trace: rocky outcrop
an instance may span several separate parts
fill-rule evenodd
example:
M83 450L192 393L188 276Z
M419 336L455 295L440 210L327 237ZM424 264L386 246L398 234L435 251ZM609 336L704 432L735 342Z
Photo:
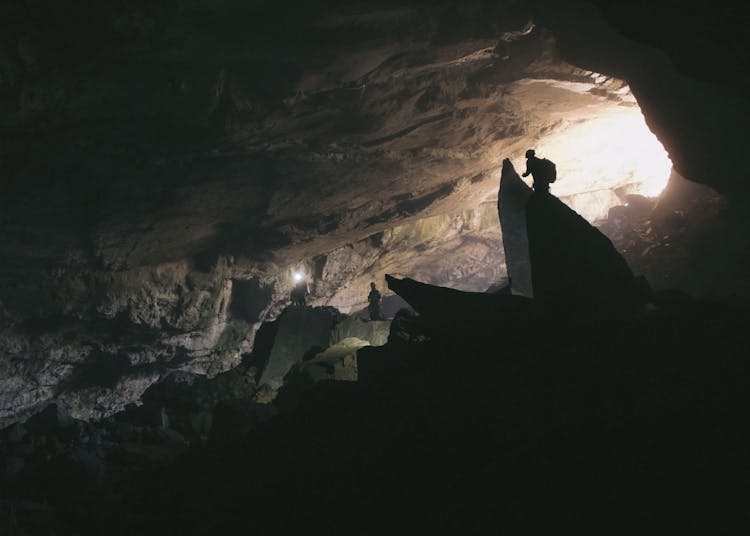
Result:
M0 422L4 424L34 413L54 400L75 418L102 418L121 410L129 403L137 401L150 385L174 371L199 373L212 377L237 365L242 353L251 350L255 332L260 325L258 317L269 307L265 300L251 300L241 292L233 291L232 280L228 278L226 264L219 263L209 273L191 272L183 262L150 270L140 269L107 275L108 283L100 282L102 293L92 305L96 308L92 318L80 310L81 319L67 315L22 322L15 316L0 329L0 362L2 394L0 398ZM230 311L230 307L239 308L261 308L254 316Z
M369 345L368 341L353 337L342 340L318 354L312 359L303 364L302 370L308 374L315 381L327 380L348 381L357 381L358 377L357 362L357 351Z
M550 193L532 192L520 179L507 158L503 166L498 204L510 277L509 292L532 298L544 308L593 309L623 312L643 304L649 299L650 290L644 279L636 279L625 260L608 238L579 215ZM409 279L402 280L386 275L388 286L433 323L447 325L466 317L499 315L510 316L509 307L519 311L526 307L530 312L532 302L506 294L469 293L425 284ZM521 282L516 288L516 278Z
M334 326L331 332L329 344L334 345L346 339L353 338L366 341L369 345L376 346L381 346L385 344L388 339L391 322L390 320L369 321L352 316L348 316Z
M747 361L744 334L749 308L671 293L657 295L652 311L623 317L600 315L560 315L545 323L520 322L505 330L532 300L508 295L507 308L490 317L477 314L469 321L479 328L472 333L435 324L430 341L403 340L357 351L358 381L310 382L292 407L277 410L246 400L217 404L208 441L198 412L189 419L156 390L193 404L196 391L181 391L178 383L165 382L154 388L140 412L134 409L100 422L79 422L55 412L2 432L0 451L7 462L0 476L4 495L0 518L14 529L70 527L75 532L100 532L160 534L173 529L185 534L232 533L245 531L327 533L343 526L361 533L387 532L394 518L371 516L372 508L395 515L401 526L436 533L455 533L470 527L484 533L511 519L528 527L539 521L539 508L553 515L555 526L581 526L581 511L598 527L617 516L640 526L643 516L687 530L698 521L728 530L747 517L743 497L736 494L748 478L745 455L749 446L744 426L748 419ZM447 291L406 282L401 288L415 297L422 295L448 296ZM214 388L247 397L252 383L222 382ZM344 357L332 374L346 374L353 363ZM245 513L248 503L264 505L249 519ZM293 478L300 493L289 494L288 479ZM686 506L697 513L686 518Z
M727 197L706 186L689 181L673 171L669 184L659 199L650 199L634 196L623 206L613 208L607 220L599 227L622 254L635 273L643 274L655 289L679 288L707 296L738 295L744 296L750 294L750 280L737 275L745 272L748 259L747 249L743 244L748 232L742 211L733 211Z
M538 315L543 314L536 306L534 301L525 297L498 293L494 294L470 292L427 284L407 278L399 279L387 274L386 278L389 288L409 303L426 321L435 330L449 330L456 333L470 333L481 332L487 329L485 321L478 322L476 318L491 319L498 319L498 324L493 328L498 338L513 337L515 329L520 326L536 325L542 322Z
M337 319L338 313L335 309L325 308L289 307L279 319L279 325L268 361L259 379L259 384L262 389L265 385L266 391L277 391L283 384L284 378L295 365L302 363L304 357L312 350L316 349L320 351L328 346L331 331Z
M366 346L383 346L387 341L391 322L387 320L381 321L365 321L358 318L342 315L334 308L288 307L278 319L278 326L268 360L261 372L258 382L260 390L256 398L257 402L268 403L274 400L279 389L284 385L286 376L294 369L299 368L314 380L331 379L356 381L357 377L356 355L358 350Z
M530 298L534 297L526 220L526 207L532 192L531 188L519 178L510 160L504 158L498 195L498 213L503 236L503 247L505 255L508 277L511 283L511 292Z
M315 381L325 380L358 381L357 355L358 350L367 347L376 347L385 345L389 339L391 324L391 320L371 321L366 321L354 316L348 316L336 324L331 331L328 348L303 364L302 370L308 374Z
M101 418L138 399L147 386L176 371L214 376L237 365L250 350L260 322L276 318L287 305L292 272L303 269L311 280L310 304L353 312L365 307L368 284L390 272L468 291L481 291L507 279L506 258L495 213L496 182L503 154L517 162L527 148L554 141L560 150L559 165L585 167L576 151L564 149L572 132L610 116L641 120L638 104L680 163L681 170L729 191L736 161L702 156L729 138L741 141L746 107L703 85L684 83L652 51L626 46L584 13L588 31L571 33L573 10L560 13L522 3L382 4L304 6L298 9L266 3L158 2L152 5L82 1L64 8L47 3L6 2L0 8L0 157L4 187L0 202L0 424L22 419L55 400L81 417ZM639 166L628 160L617 175L599 174L554 185L563 200L593 221L640 188ZM529 283L514 275L516 291L529 296ZM744 265L720 279L744 279ZM680 279L703 289L709 277ZM103 376L107 385L87 386L87 378ZM723 167L716 176L705 173L714 160ZM691 255L678 262L692 266Z
M0 2L0 425L2 466L0 525L14 533L201 533L392 533L394 518L409 532L487 533L518 519L527 529L543 512L560 526L587 513L601 527L618 518L639 525L664 518L676 532L705 514L708 526L747 522L743 497L733 491L747 484L747 305L691 298L680 292L656 293L652 307L632 316L633 276L610 242L589 225L597 219L631 266L661 286L682 285L694 293L748 292L747 183L743 176L748 116L746 73L727 81L727 62L741 72L744 48L726 49L726 35L743 42L741 18L721 13L722 2L697 7L729 25L707 33L703 16L685 35L710 58L702 82L689 79L657 50L621 38L587 2L337 2L309 3L220 1L54 2ZM589 171L582 143L568 138L607 116L640 120L641 109L683 176L716 187L689 191L688 202L642 200L637 150L617 173L565 174L563 167ZM335 312L296 318L282 330L294 270L310 277L310 304L353 312L365 306L368 285L387 274L407 274L422 281L389 277L389 284L421 314L400 313L381 348L386 325L346 321L329 331ZM511 169L527 148L556 147L560 174L551 198L530 200L525 238L519 207L528 190ZM668 17L653 16L650 2L618 3L638 28L650 23L664 37L686 20L670 1ZM509 277L514 295L476 293ZM628 139L611 127L595 151ZM503 237L495 213L496 176L505 157L498 207ZM552 316L541 305L563 305Z
M750 118L750 102L728 87L738 85L743 74L728 81L724 70L710 82L687 77L683 72L692 70L694 64L689 55L680 56L682 72L677 69L665 52L624 37L611 27L592 4L583 2L565 3L551 1L539 4L535 18L556 35L562 56L576 65L628 80L651 129L656 133L667 150L675 167L681 175L709 185L723 192L736 194L738 202L747 198L747 182L733 180L738 170L746 168L742 135ZM677 34L704 25L703 10L688 10L684 14L669 8L669 24L675 26ZM699 47L704 64L715 64L711 56L727 58L725 50L707 38L704 45ZM632 21L633 14L639 11L639 7L627 8L619 6L631 14L618 20L626 28L629 20L632 33L643 33L642 17L637 15L638 23ZM673 45L689 48L698 46L695 39L686 39ZM653 37L669 42L671 36L661 28ZM721 13L727 6L715 6L714 14ZM728 40L734 39L726 32Z
M645 303L647 296L639 291L638 282L624 259L616 250L607 237L555 197L549 194L535 193L529 199L526 208L526 224L528 236L530 267L535 299L548 305L576 308L591 306L607 308L611 310L632 307Z

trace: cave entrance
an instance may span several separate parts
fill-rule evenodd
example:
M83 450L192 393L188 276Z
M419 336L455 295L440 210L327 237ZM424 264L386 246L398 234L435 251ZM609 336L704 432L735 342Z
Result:
M328 254L331 267L367 264L343 285L330 284L332 296L325 302L347 312L363 309L369 281L381 281L385 273L407 276L427 283L470 291L494 290L508 281L497 209L498 179L504 158L509 158L520 175L525 169L524 153L530 148L556 163L558 176L550 191L595 226L606 226L611 209L622 206L631 217L617 218L623 237L640 223L634 216L647 212L669 181L672 164L663 146L650 129L626 81L570 67L568 72L555 78L524 78L504 85L484 101L472 101L471 113L427 126L413 134L412 139L440 140L448 146L466 147L467 141L476 142L477 153L440 153L430 161L418 161L420 172L412 182L423 186L418 199L431 199L427 206L379 232L376 249L369 237ZM454 173L458 160L463 177L457 179Z
M639 109L618 107L609 110L598 117L572 124L561 132L545 139L539 146L539 152L557 163L559 174L563 178L552 186L552 192L589 220L595 222L606 219L610 209L627 203L627 196L634 194L652 198L658 196L666 186L671 172L672 164L665 150L654 134L649 130Z
M539 156L548 158L557 164L558 181L552 185L551 192L593 223L605 219L612 207L626 204L628 195L639 195L651 198L658 196L666 186L671 172L672 164L665 149L649 128L629 87L624 81L613 79L597 82L606 77L592 73L594 85L559 81L529 80L518 83L511 92L521 105L524 113L534 119L530 122L539 128L521 144L535 148ZM513 158L514 162L519 163L520 158Z

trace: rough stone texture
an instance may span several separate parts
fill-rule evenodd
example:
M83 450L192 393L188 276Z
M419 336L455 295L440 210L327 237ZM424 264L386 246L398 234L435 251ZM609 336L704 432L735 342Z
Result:
M355 381L357 377L356 356L357 350L365 346L383 346L388 340L391 321L366 321L356 317L340 315L334 308L288 307L278 319L279 324L267 362L257 382L261 390L256 398L259 403L268 403L274 400L277 392L284 384L285 377L294 367L299 365L316 381L323 379L337 379ZM314 350L314 357L309 357Z
M357 351L364 347L371 346L375 347L384 345L388 342L391 324L391 320L375 321L367 321L354 316L349 316L336 323L330 332L329 345L324 351L319 353L312 359L302 364L302 369L315 381L327 379L345 381L356 381L358 377L357 368Z
M82 415L105 415L138 398L149 383L174 370L214 375L233 367L249 351L260 322L276 317L287 304L293 270L304 269L312 281L311 303L353 312L365 306L368 284L391 272L465 290L483 290L507 277L495 211L496 177L504 157L519 164L524 150L609 111L636 110L633 94L684 176L714 185L720 193L735 192L747 116L747 105L718 87L682 78L659 52L625 41L605 27L598 16L567 5L563 11L522 3L463 2L459 5L414 3L308 4L292 9L283 3L211 2L12 2L0 5L0 165L4 184L0 204L0 424L8 424L60 399ZM565 200L583 215L601 215L622 201L638 178L597 176L594 183L559 182ZM85 385L91 371L106 369L106 387ZM697 253L689 250L678 262L690 266ZM701 290L705 277L681 277ZM746 264L729 276L746 280Z
M357 370L357 350L370 345L367 341L353 337L349 337L342 340L318 354L311 360L303 364L302 369L309 374L314 381L328 380L349 381L357 381L358 377Z
M612 241L636 273L643 274L654 288L701 289L701 293L710 296L733 294L744 296L750 294L750 281L745 276L750 258L750 251L746 243L747 232L744 214L738 207L732 208L727 197L706 186L687 180L674 171L668 186L657 201L635 196L628 198L628 204L611 209L609 218L600 228Z
M503 245L506 261L508 277L511 282L511 293L533 298L534 292L529 254L529 248L526 221L526 208L529 198L532 194L532 189L521 180L509 160L504 159L498 195L498 213L503 236Z
M727 77L723 74L710 83L689 78L679 71L664 52L626 38L609 26L594 6L584 2L560 2L550 1L540 3L536 11L536 20L553 31L558 40L562 56L577 65L627 80L650 126L668 151L675 167L682 175L712 186L725 193L730 192L743 196L747 193L747 182L734 179L739 170L745 170L744 134L750 115L750 102L732 90L723 87ZM667 24L681 25L682 21L680 14L673 11ZM726 51L706 42L716 56L726 56ZM729 86L736 84L738 79L726 80ZM682 67L689 70L692 62L684 62ZM728 14L727 19L736 18ZM716 14L722 7L717 6Z
M213 376L237 365L242 352L249 351L259 322L250 323L240 318L230 318L228 311L232 294L231 279L212 279L212 286L197 289L193 286L201 274L187 275L182 267L166 266L140 276L127 274L113 285L102 298L95 321L63 317L45 318L36 322L9 321L0 331L0 388L0 422L7 422L31 414L54 399L76 418L100 418L121 410L126 404L138 400L147 388L166 374L175 371L189 371Z
M278 505L241 518L257 532L307 533L323 519L353 532L388 531L393 519L412 518L415 532L489 532L510 520L538 520L540 510L559 523L588 511L600 527L616 518L637 523L649 517L695 529L694 516L704 516L712 531L723 522L747 522L746 505L735 489L747 483L747 312L671 292L659 296L658 310L622 324L572 317L534 324L533 304L523 297L460 293L485 288L507 276L495 211L496 177L504 157L520 165L522 152L608 112L641 109L683 176L711 186L697 190L675 180L657 203L631 196L637 184L627 173L576 183L564 172L552 191L589 221L612 214L602 225L629 263L656 283L700 293L748 292L746 131L749 120L745 19L724 9L726 0L709 3L635 2L594 1L627 12L636 28L650 26L664 43L680 31L707 62L671 49L679 70L659 50L621 38L586 2L352 2L178 1L6 0L0 9L0 426L24 418L52 402L85 419L101 418L170 384L159 379L218 377L204 400L188 408L185 429L204 437L246 432L241 410L275 393L266 384L258 394L254 366L233 368L252 347L259 322L277 317L286 305L293 270L305 269L313 284L312 303L351 311L363 307L369 282L395 272L455 288L391 281L431 323L401 315L391 348L362 350L357 372L378 369L378 379L368 386L332 382L299 413L249 443L241 439L225 459L212 450L165 473L150 470L186 445L169 430L106 419L107 457L97 448L97 425L76 424L84 433L71 444L68 432L10 433L0 447L11 478L29 468L39 476L34 502L0 503L0 524L16 532L59 532L58 513L96 533L242 532L227 526L251 504ZM152 486L122 485L132 506L146 510L126 517L97 484L123 469L116 461L156 480ZM288 486L278 486L280 474L300 484L294 516L290 516ZM421 328L435 342L415 351ZM465 336L480 318L483 337ZM212 405L228 393L242 403ZM26 499L30 489L23 480L15 495ZM36 514L47 522L16 526ZM684 25L691 10L698 24Z
M336 321L337 312L330 308L289 307L282 315L268 362L259 379L259 386L266 386L274 391L279 389L283 384L284 378L295 365L301 363L306 353L315 348L322 349L327 347L330 339L331 330Z

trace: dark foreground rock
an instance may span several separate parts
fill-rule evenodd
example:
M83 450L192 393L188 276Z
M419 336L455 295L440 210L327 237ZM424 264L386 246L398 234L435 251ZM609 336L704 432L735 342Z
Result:
M511 293L532 298L548 307L579 310L583 309L615 311L619 309L629 310L644 304L650 298L648 284L643 278L635 278L626 261L605 235L555 196L535 192L521 180L510 160L504 159L498 196L498 213L503 235L503 241Z
M297 411L272 421L226 451L198 453L140 483L150 504L138 506L162 530L177 526L199 533L217 527L228 530L249 525L246 510L252 509L252 527L275 531L379 533L395 526L421 532L490 531L507 524L602 522L636 526L645 522L670 520L677 526L717 519L722 523L745 518L742 495L735 492L747 478L745 423L750 416L746 384L748 364L741 347L741 326L747 316L725 306L689 302L617 325L593 319L562 319L555 325L516 327L512 337L501 333L502 317L476 319L485 329L483 336L457 337L447 329L425 344L393 344L359 351L359 384L323 383L304 394ZM177 495L162 493L165 481L171 489L183 490Z
M647 295L639 290L639 280L635 278L625 259L617 251L608 238L560 200L551 195L534 193L529 199L526 209L526 219L534 298L549 305L576 307L630 308L645 303Z
M442 326L430 329L430 340L395 336L387 345L358 350L358 382L319 382L296 394L297 404L248 428L248 405L232 411L221 442L194 443L169 459L122 463L124 456L143 461L124 447L135 432L145 436L141 443L156 442L152 428L115 425L101 439L104 451L114 442L120 455L104 455L96 471L70 456L34 463L5 481L2 504L44 505L41 511L22 510L23 529L38 521L64 534L218 534L253 531L275 534L372 534L395 530L422 533L485 533L520 524L528 529L539 525L608 527L613 532L666 522L672 530L709 526L714 530L749 521L743 488L750 474L746 457L750 442L745 428L750 417L749 372L743 333L750 317L747 306L694 300L674 291L657 295L652 312L611 319L600 315L562 316L544 323L514 322L512 331L502 328L511 318L523 316L523 301L513 300L493 316L474 315L472 332ZM446 301L415 303L421 322L398 323L400 330L441 317ZM468 293L460 298L482 311L484 298ZM416 293L450 295L423 284ZM117 485L108 485L117 470Z

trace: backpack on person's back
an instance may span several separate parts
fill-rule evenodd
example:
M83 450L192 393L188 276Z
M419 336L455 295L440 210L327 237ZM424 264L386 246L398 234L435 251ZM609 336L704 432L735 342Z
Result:
M537 173L541 176L537 178L543 180L553 184L556 180L556 166L553 162L546 158L542 159L538 159L537 166Z

